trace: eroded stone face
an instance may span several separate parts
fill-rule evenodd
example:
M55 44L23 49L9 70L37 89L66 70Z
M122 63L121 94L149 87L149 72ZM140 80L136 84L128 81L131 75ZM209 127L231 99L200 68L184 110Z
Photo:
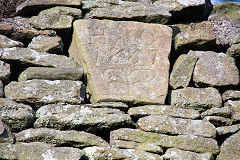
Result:
M74 22L73 41L69 51L71 57L74 57L76 61L83 65L88 77L88 90L92 97L91 102L110 101L120 101L138 103L163 104L165 100L168 89L169 63L168 57L170 52L171 44L172 31L169 27L158 24L149 24L134 22L126 22L102 20L78 20Z

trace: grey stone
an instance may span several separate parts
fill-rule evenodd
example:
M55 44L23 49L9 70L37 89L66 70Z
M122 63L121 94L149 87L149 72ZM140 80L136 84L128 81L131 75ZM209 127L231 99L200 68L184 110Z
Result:
M239 100L237 101L228 100L225 104L224 102L224 106L227 106L231 108L232 110L232 112L231 117L233 125L235 123L239 123L240 121L240 102Z
M38 105L53 103L63 103L80 104L84 102L85 94L85 88L84 84L80 81L60 80L51 81L49 80L29 80L27 81L15 82L13 81L5 87L5 95L6 97L15 101L22 102L26 102Z
M228 118L217 116L206 116L202 119L205 121L207 121L211 123L215 126L217 127L221 126L225 126L230 125L232 124L232 120Z
M0 99L0 119L8 125L10 126L12 131L17 132L15 131L20 131L22 130L30 127L33 126L34 119L35 117L34 112L30 106L26 105L25 104L17 103L9 99L1 98Z
M208 87L210 88L197 88L187 87L187 88L175 90L172 91L171 96L171 105L175 105L180 107L197 109L202 110L203 110L215 107L221 107L222 105L222 99L220 94L218 90L214 88Z
M227 49L226 54L227 54L232 57L235 58L236 61L238 61L240 56L240 42L236 44L233 44Z
M220 108L212 108L202 113L201 116L203 118L206 116L220 116L228 118L231 117L231 112L232 112L231 108L227 107L222 107Z
M0 35L0 48L5 48L18 47L22 47L25 45L23 43L9 39L9 38L3 35Z
M19 75L18 81L25 81L35 79L55 80L69 80L78 81L82 78L83 74L83 68L81 67L73 67L75 68L65 67L67 68L61 67L54 68L48 67L29 67L23 72Z
M19 48L16 47L12 48L8 48L0 49L0 60L4 60L17 64L17 63L22 65L35 66L54 67L79 67L79 65L72 59L68 57L61 55L50 54L48 53L42 52L38 52L34 50L26 48Z
M0 74L0 80L1 80L6 83L8 83L10 80L9 81L11 72L10 69L10 65L9 64L4 62L0 60L0 71L1 71ZM1 52L0 54L0 58L1 60Z
M182 55L178 57L178 58L174 64L172 71L170 75L170 84L173 89L176 89L182 87L188 87L189 84L192 77L193 71L196 63L198 59L196 56Z
M203 120L194 120L177 118L173 118L168 116L152 115L151 116L147 116L139 119L137 123L138 127L143 130L149 132L153 132L165 134L178 135L193 135L207 137L213 138L216 137L216 128L211 123L202 121Z
M105 147L109 146L109 144L101 138L89 133L81 131L76 131L72 130L66 131L61 131L53 129L47 128L37 128L35 129L30 129L24 130L16 134L15 133L16 141L19 142L44 142L58 147L62 146L67 147L72 147L83 148L93 146L98 146Z
M122 110L122 111L126 111L128 109L128 105L124 103L120 102L100 102L98 103L90 104L86 104L87 107L96 108L110 108Z
M162 159L178 160L213 160L213 154L209 153L196 153L188 151L181 150L173 148L171 148L166 151L166 152L162 157L164 158Z
M1 121L1 118L0 120L0 143L14 143L14 137L12 133L11 134L11 130L10 127L6 125L6 124Z
M37 120L36 121L34 125L36 127L48 127L58 129L78 129L80 128L85 131L89 131L93 132L94 131L96 132L109 129L113 129L123 127L132 127L133 123L131 120L130 116L121 111L116 109L102 108L92 108L84 106L74 105L53 104L51 105L47 105L40 108L36 113Z
M155 144L150 142L151 143L146 143L148 142L139 144L137 148L135 149L137 150L144 151L156 154L162 155L164 153L163 149L159 146Z
M55 36L56 37L45 36L39 35L41 36L34 37L31 42L28 46L28 48L35 50L39 52L46 52L54 54L63 54L63 43L61 39L61 37Z
M218 53L210 51L205 51L207 52L201 51L191 51L187 54L191 55L195 55L199 58L195 66L194 72L193 75L193 80L196 86L201 87L209 86L218 87L230 86L234 86L238 85L239 81L239 72L235 64L235 59L223 53Z
M240 132L237 132L237 133L231 136L225 140L221 146L220 154L218 155L217 160L238 160L240 156Z
M199 119L200 115L199 111L191 109L187 109L176 107L178 106L158 105L147 105L145 106L133 107L128 110L128 114L135 118L139 118L150 115L165 115L177 118L178 118L197 119L198 117Z
M240 98L240 91L234 90L229 90L225 91L222 95L222 98L224 102L225 102L229 100L239 100Z
M240 129L240 124L236 124L236 125L227 126L217 127L216 129L218 137L219 136L226 136L231 135L239 131Z
M0 79L0 98L4 96L4 93L3 86L4 88L3 83Z
M217 144L217 141L211 138L206 138L197 136L189 135L185 135L171 136L163 134L153 133L149 132L145 132L141 130L137 129L122 128L122 129L115 130L110 133L110 143L113 147L124 148L129 148L133 149L138 147L139 144L149 142L147 143L152 143L161 147L166 148L176 148L181 149L186 151L190 151L202 153L208 152L214 154L218 153L219 152L219 148Z
M0 159L8 159L31 160L36 159L40 160L44 160L48 159L48 160L52 159L59 160L67 160L65 159L72 160L79 160L84 154L85 153L81 150L76 148L66 147L53 147L44 143L36 142L32 142L34 143L18 143L14 144L4 143L0 143Z

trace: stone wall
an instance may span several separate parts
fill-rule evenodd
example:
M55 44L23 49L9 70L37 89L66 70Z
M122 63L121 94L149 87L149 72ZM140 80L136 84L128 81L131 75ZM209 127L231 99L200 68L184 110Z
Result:
M240 28L239 3L228 2L211 4L210 0L161 0L157 1L145 0L130 1L110 0L84 1L78 0L27 0L17 6L14 15L11 10L1 10L1 14L5 17L0 20L0 159L39 160L85 160L115 160L119 159L136 160L240 160L240 91L239 82ZM17 4L14 2L9 8Z

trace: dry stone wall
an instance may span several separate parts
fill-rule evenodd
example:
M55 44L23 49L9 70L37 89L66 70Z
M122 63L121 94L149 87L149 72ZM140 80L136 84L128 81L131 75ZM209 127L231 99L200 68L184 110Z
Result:
M122 159L131 160L240 160L240 88L239 84L240 28L239 3L229 2L211 4L210 0L159 0L155 1L147 0L128 1L116 0L96 0L92 1L70 0L25 0L16 5L16 13L12 15L12 4L7 12L5 7L0 13L6 18L0 18L0 159L39 160L112 160Z

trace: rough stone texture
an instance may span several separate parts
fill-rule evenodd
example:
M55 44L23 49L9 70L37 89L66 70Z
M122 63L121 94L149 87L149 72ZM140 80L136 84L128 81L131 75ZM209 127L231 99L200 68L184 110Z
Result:
M182 55L175 61L172 71L170 75L170 84L173 89L176 89L182 87L188 87L189 84L192 77L192 72L193 74L194 67L198 59L196 56Z
M74 17L79 18L80 18L82 13L80 9L65 7L54 7L40 12L38 16L34 16L29 19L29 23L35 28L40 29L48 29L59 30L70 29L72 26L72 22L74 18Z
M229 90L225 91L222 95L222 98L224 102L230 100L239 100L240 98L240 91L234 90Z
M236 101L228 100L224 105L224 106L228 106L231 107L232 111L231 118L233 123L239 123L240 121L240 101Z
M160 156L155 154L152 154L147 152L130 149L124 149L126 150L115 148L93 147L89 147L84 149L85 153L85 155L88 159L89 160L103 160L107 159L116 160L118 159L131 160L145 159L150 160L162 160Z
M177 135L193 135L207 137L213 138L216 137L216 128L211 123L202 121L203 120L193 120L177 118L173 118L168 116L150 115L152 116L147 116L139 119L137 123L138 127L143 130L149 132L153 132L166 134Z
M220 116L228 118L231 117L231 112L232 112L231 108L227 107L223 107L221 108L212 108L202 113L201 116L203 118L206 116Z
M36 142L32 142L34 143L18 143L14 144L4 143L0 143L0 159L7 159L30 160L36 159L39 160L44 160L48 159L48 160L52 159L59 160L64 160L68 159L69 160L79 160L84 154L85 153L81 150L76 148L66 147L53 147L44 143Z
M235 134L226 139L221 146L221 150L219 156L218 154L217 160L238 160L240 156L240 132L239 132Z
M138 21L150 23L155 23L166 24L171 16L171 15L165 8L159 7L156 5L149 4L136 2L130 2L118 1L114 2L100 1L83 1L83 11L88 12L85 17L95 19L104 19L119 20Z
M155 145L157 144L149 143L141 143L141 145L140 143L136 149L137 150L149 152L161 155L164 153L163 149L159 146Z
M122 111L126 111L128 109L128 105L124 103L120 102L100 102L98 103L90 104L86 104L87 107L96 108L110 108L122 110Z
M17 47L23 47L23 43L9 39L9 38L3 35L0 35L0 48L4 48Z
M230 46L226 52L226 54L227 54L232 57L236 59L237 60L239 60L240 56L240 42L236 44L232 44L231 47Z
M171 105L174 105L186 108L191 108L198 109L202 110L211 108L216 107L221 107L222 103L222 99L220 94L218 90L214 88L208 87L210 88L197 88L187 87L187 88L175 90L172 91L171 96Z
M31 43L28 46L28 48L33 49L39 52L46 52L54 54L63 54L63 43L61 39L61 37L55 36L56 37L44 36L41 35L33 38Z
M204 21L199 23L183 24L179 24L173 25L173 29L177 31L174 32L180 32L174 39L174 47L175 51L182 54L183 53L187 53L191 50L214 50L214 49L216 46L216 39L212 30L211 23L208 21Z
M15 101L22 102L26 102L38 105L53 103L63 103L80 104L84 102L85 94L85 87L81 81L59 80L52 81L48 80L27 80L29 81L15 82L13 81L5 87L5 93L6 97Z
M178 160L213 160L213 155L210 153L201 153L201 154L188 151L181 150L173 148L171 148L166 151L166 152L162 157L164 158L162 159Z
M128 114L135 118L139 118L150 115L165 115L177 118L183 118L192 119L196 119L200 117L200 115L199 111L194 110L190 109L186 109L177 107L176 106L160 105L161 106L155 105L147 105L145 106L133 107L128 110Z
M0 60L0 71L1 71L0 74L0 80L1 80L6 83L10 82L9 81L10 76L11 72L10 69L10 65ZM0 58L1 60L1 50L0 52Z
M59 67L59 68L41 67L29 67L23 72L19 75L18 81L23 81L35 79L39 79L54 80L69 80L78 81L82 78L83 74L83 68L79 67L69 68L70 67L66 68Z
M1 121L1 118L0 121L0 144L3 143L13 143L14 141L14 137L12 133L11 134L11 130L10 127L5 124Z
M81 128L81 130L95 132L101 131L107 129L113 129L123 127L131 127L133 124L129 115L125 114L121 111L116 109L102 108L92 108L84 106L74 105L73 105L51 104L53 105L49 105L41 107L36 113L36 117L38 118L34 125L36 127L48 127L58 129L77 129Z
M13 48L8 48L0 49L0 60L2 60L14 63L14 64L19 63L23 65L34 66L54 67L79 67L79 65L72 59L68 57L61 55L50 54L48 53L42 52L38 52L34 50L26 48L19 48L15 47Z
M214 139L201 137L190 135L169 136L167 135L141 131L143 130L133 129L124 128L116 130L115 130L110 133L110 144L113 146L120 148L136 148L139 144L149 142L147 143L152 143L161 147L168 148L175 148L182 149L188 151L198 152L203 153L208 152L214 154L218 153L219 152L219 148L216 141Z
M84 69L87 73L88 81L88 89L90 94L92 95L91 100L93 102L106 101L116 101L129 102L137 104L142 104L146 103L155 104L164 104L168 90L169 62L168 57L170 52L171 44L172 31L169 27L158 24L150 24L135 22L124 22L104 20L78 20L74 22L74 30L73 41L69 51L70 55L83 65Z
M237 125L227 126L217 127L216 129L218 137L219 136L227 136L235 133L239 131L240 129L240 124L235 124Z
M67 6L76 7L80 7L82 0L50 0L40 0L42 1L36 0L26 0L26 1L18 6L17 5L16 12L18 12L20 14L24 14L36 12L44 8L48 8L56 6Z
M30 106L19 103L17 103L9 99L1 98L0 99L0 119L8 125L10 126L12 131L17 132L15 131L20 131L22 130L33 126L34 118L35 118L34 113L34 112Z
M4 93L3 86L4 88L3 83L0 79L0 98L4 96Z
M235 59L223 53L217 53L210 51L205 52L201 51L191 51L187 54L191 55L195 55L199 58L195 66L194 72L193 75L193 80L197 86L203 87L207 86L220 87L229 86L234 85L232 86L238 85L239 81L239 72L235 64Z
M89 133L71 130L72 131L62 131L46 128L37 128L35 129L28 129L20 132L15 135L16 137L16 141L19 142L44 142L58 147L62 146L67 147L72 147L83 148L93 146L99 146L106 147L110 145L102 139L101 138Z
M205 116L203 120L203 121L207 121L211 123L215 126L217 127L221 126L225 126L233 124L232 123L231 119L219 116Z

